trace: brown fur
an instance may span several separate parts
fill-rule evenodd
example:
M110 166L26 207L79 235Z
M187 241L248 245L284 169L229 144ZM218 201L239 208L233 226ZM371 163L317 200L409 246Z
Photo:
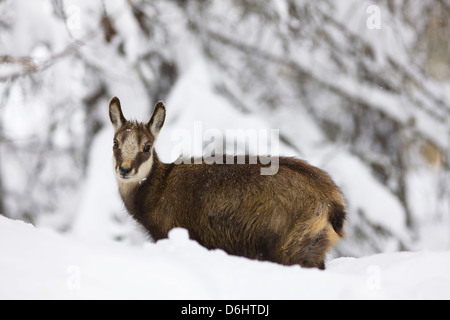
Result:
M299 264L305 267L325 268L325 255L340 237L344 237L345 205L341 192L325 172L298 159L281 157L279 161L279 172L274 175L260 175L261 164L249 164L248 157L245 164L165 164L160 161L153 147L150 155L137 155L134 166L139 166L139 162L145 162L138 157L151 158L151 169L147 177L138 183L127 183L119 180L119 190L128 212L140 223L144 226L155 240L166 238L170 229L178 226L188 229L190 237L209 249L221 248L230 254L261 260L267 260L287 265ZM116 130L116 137L131 124L127 121ZM115 147L114 151L118 168L122 160L121 155ZM145 131L145 135L151 134L146 125L138 124L136 128ZM164 120L161 121L154 132L158 132ZM155 108L155 112L163 113ZM116 118L113 113L112 120Z

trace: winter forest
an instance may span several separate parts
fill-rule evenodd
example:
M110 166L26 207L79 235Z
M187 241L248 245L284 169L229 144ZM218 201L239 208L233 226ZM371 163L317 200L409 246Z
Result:
M347 235L331 253L332 257L361 257L377 253L424 250L449 251L450 245L450 1L273 0L269 1L243 0L194 1L178 0L136 1L0 0L0 212L3 216L85 239L113 240L134 246L149 240L126 212L119 197L111 161L113 132L108 115L108 102L114 96L119 96L126 117L147 122L156 101L165 100L167 117L156 146L160 159L168 163L178 157L176 130L194 131L199 121L204 129L279 129L279 155L295 156L327 171L342 190L348 206ZM238 145L237 153L247 149Z

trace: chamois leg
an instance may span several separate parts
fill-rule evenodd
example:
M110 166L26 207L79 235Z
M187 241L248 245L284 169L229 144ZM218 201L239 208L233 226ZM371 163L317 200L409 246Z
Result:
M318 233L313 234L311 233L307 233L296 237L297 233L291 236L286 243L284 247L284 255L283 264L290 265L298 264L303 267L312 268L325 269L325 256L331 244L326 230L323 230Z

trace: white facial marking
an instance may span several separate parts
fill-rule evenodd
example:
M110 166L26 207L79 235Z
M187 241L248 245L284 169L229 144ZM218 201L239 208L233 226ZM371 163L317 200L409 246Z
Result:
M128 135L123 143L122 148L122 158L127 164L131 165L132 160L134 159L139 151L138 149L137 140L136 134L133 132L132 133Z

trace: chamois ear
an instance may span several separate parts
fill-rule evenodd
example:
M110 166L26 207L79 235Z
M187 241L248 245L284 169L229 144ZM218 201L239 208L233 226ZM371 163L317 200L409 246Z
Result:
M148 124L147 125L150 131L153 135L156 139L156 137L159 133L163 125L165 120L166 112L164 104L162 101L158 101L155 105L153 113L151 118Z
M120 101L117 97L113 97L110 102L109 107L109 114L111 122L115 130L116 131L122 127L127 121L124 116L121 109Z

